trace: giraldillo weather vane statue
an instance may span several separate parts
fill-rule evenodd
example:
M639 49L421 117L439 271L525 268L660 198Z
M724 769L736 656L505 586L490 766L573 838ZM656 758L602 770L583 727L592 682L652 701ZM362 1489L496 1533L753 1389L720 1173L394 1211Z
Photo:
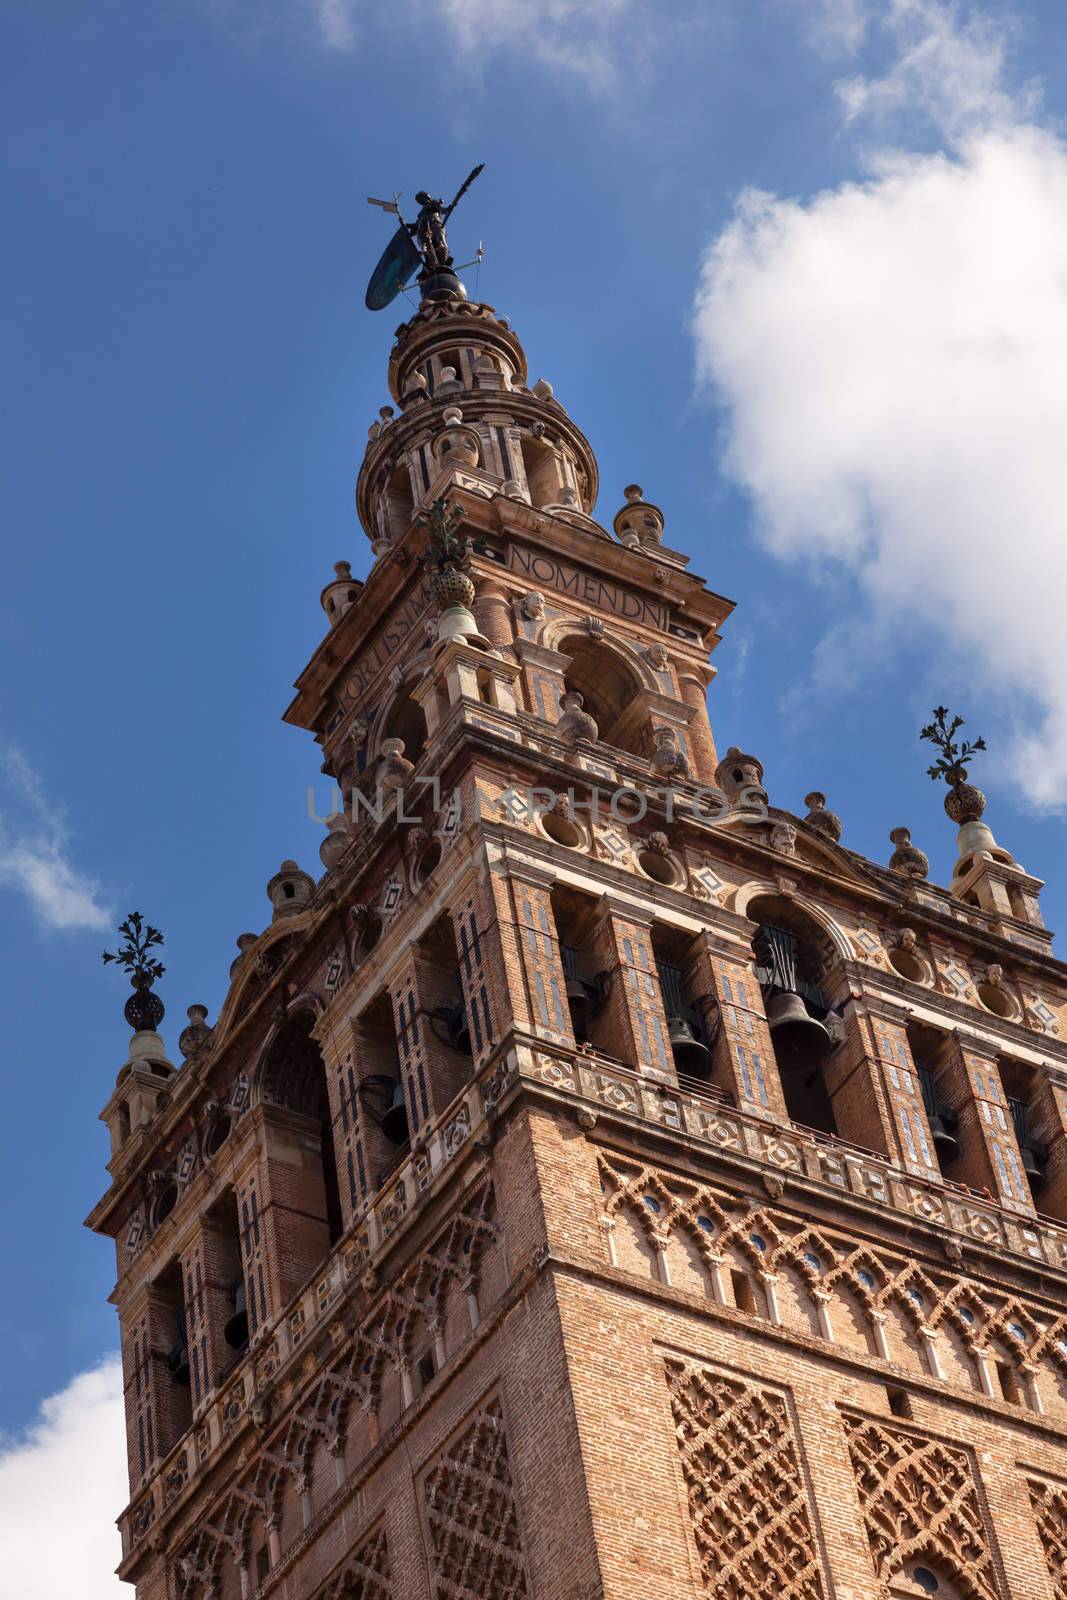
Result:
M422 298L427 299L452 295L465 296L465 291L453 267L453 258L448 248L446 225L461 198L484 168L480 163L468 176L449 205L421 189L415 197L420 209L414 223L405 221L399 207L400 194L388 201L369 198L367 202L399 217L400 226L384 252L369 282L365 298L369 310L385 309L416 273Z

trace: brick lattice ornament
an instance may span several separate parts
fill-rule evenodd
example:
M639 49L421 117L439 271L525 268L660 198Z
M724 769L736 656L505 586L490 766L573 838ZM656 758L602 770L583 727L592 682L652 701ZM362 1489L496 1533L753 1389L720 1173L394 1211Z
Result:
M387 1542L384 1526L380 1527L359 1547L342 1572L323 1592L320 1600L392 1600L393 1593L390 1577Z
M1051 1578L1056 1600L1067 1600L1067 1485L1032 1479L1027 1484L1041 1543Z
M825 1600L825 1592L792 1421L784 1396L672 1358L666 1362L668 1385L705 1589L719 1600L749 1600L752 1596L773 1593L781 1600Z
M436 1600L516 1600L529 1595L500 1403L494 1399L481 1408L463 1435L449 1448L427 1476L425 1490L430 1538L434 1563Z
M864 1418L844 1418L849 1450L875 1569L881 1581L887 1581L911 1558L924 1556L951 1567L954 1578L974 1600L999 1600L1000 1592L968 1454L934 1440L885 1426Z

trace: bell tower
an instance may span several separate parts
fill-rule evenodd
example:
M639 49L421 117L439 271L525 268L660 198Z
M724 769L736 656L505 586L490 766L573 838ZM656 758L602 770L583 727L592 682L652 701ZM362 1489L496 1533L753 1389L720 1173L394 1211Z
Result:
M926 856L900 828L888 867L856 856L821 792L794 812L773 803L761 760L734 747L718 755L707 710L712 656L731 609L672 546L666 514L633 484L609 524L597 519L598 469L590 443L491 306L470 302L421 212L421 302L394 336L386 404L370 427L355 503L372 555L362 580L341 560L321 596L328 626L284 716L315 739L333 794L314 876L288 859L268 881L266 926L241 936L218 1018L193 1005L174 1067L159 1034L158 974L130 955L132 1043L103 1116L111 1132L110 1185L88 1223L116 1241L130 1468L120 1571L143 1600L652 1600L933 1596L1052 1600L1067 1593L1067 979L1039 917L1039 886L975 819L985 799L950 762L948 812L968 828L951 886L930 884Z

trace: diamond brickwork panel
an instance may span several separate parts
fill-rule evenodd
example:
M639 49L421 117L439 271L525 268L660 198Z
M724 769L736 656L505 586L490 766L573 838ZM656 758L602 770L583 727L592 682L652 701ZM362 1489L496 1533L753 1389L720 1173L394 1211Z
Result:
M666 1361L667 1380L704 1587L717 1600L754 1600L773 1593L781 1600L825 1600L826 1594L796 1437L785 1396L677 1358Z
M464 1433L444 1453L425 1479L425 1497L434 1571L434 1600L517 1600L530 1594L526 1577L503 1419L499 1401L493 1398L480 1409Z
M880 1580L886 1583L910 1558L925 1557L949 1566L974 1600L1000 1600L1001 1592L997 1581L987 1531L968 1452L942 1442L864 1418L845 1417L849 1449L874 1566Z

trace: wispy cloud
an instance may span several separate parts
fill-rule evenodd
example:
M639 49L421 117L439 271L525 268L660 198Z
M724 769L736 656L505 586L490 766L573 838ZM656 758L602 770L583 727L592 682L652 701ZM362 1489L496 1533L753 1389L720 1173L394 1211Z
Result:
M348 53L355 47L357 34L355 16L356 9L355 0L307 0L323 42L331 49Z
M121 1371L117 1355L73 1379L62 1391L44 1401L33 1424L19 1436L0 1436L0 1548L3 1552L4 1592L16 1600L53 1600L76 1593L79 1600L120 1600L132 1592L113 1575L121 1552L114 1521L128 1497L125 1455Z
M0 789L5 807L0 812L0 884L23 892L40 924L52 931L70 931L107 928L110 918L98 884L77 869L68 858L69 834L64 810L48 800L39 779L24 754L15 746L0 747Z
M1005 81L1010 44L1010 25L1003 16L995 19L978 7L964 7L953 0L890 0L890 4L855 13L851 32L854 51L872 34L890 49L889 65L879 73L843 78L835 87L847 124L865 123L895 137L901 132L904 119L913 129L921 115L951 142L989 128L1010 126L1034 113L1038 94L1033 84L1009 93ZM829 0L832 11L847 5L847 0Z
M901 619L923 628L929 655L966 676L968 696L1011 706L1020 728L1006 761L1025 776L1024 793L1038 806L1067 807L1067 659L1062 648L1062 596L1067 590L1067 481L1062 384L1067 348L1067 145L1030 119L1032 95L1012 95L1007 81L1008 39L980 14L933 0L901 0L878 10L898 49L884 72L842 97L849 116L877 127L890 108L919 110L940 128L945 149L903 153L887 127L869 178L797 200L749 190L703 259L694 322L700 379L715 392L725 412L725 469L751 496L761 539L785 561L829 562L853 577L865 599L867 616L888 649Z

